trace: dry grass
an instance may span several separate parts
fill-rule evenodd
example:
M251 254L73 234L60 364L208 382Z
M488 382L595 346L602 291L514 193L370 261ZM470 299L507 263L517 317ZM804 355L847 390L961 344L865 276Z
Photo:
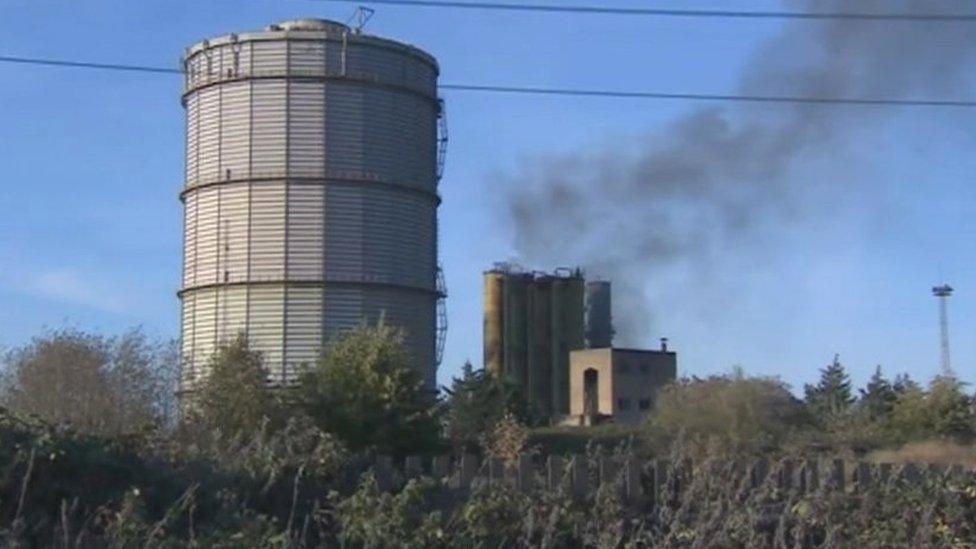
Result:
M976 467L976 448L945 441L926 441L924 442L912 443L893 450L878 450L869 455L869 459L874 462L899 463L935 463L947 465L959 464L970 467Z

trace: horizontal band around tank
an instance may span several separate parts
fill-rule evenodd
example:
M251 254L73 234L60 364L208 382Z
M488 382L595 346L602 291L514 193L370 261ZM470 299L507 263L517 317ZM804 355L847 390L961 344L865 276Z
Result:
M212 180L192 186L186 186L179 196L181 201L185 201L187 195L209 188L224 185L228 186L241 184L258 183L281 183L286 182L290 185L344 185L353 186L368 185L406 194L428 198L435 207L440 205L442 199L438 193L426 191L418 188L391 183L375 178L357 178L346 176L332 177L319 177L275 175Z
M335 279L315 280L286 280L277 278L272 280L258 280L246 281L218 282L187 287L177 290L177 296L182 297L187 294L196 291L231 287L254 286L279 286L312 287L360 286L395 289L425 294L438 298L447 296L437 289L436 285L430 288L420 287L388 282L361 280Z
M336 35L322 31L257 31L245 33L220 36L194 44L186 48L182 59L184 63L208 50L228 45L241 45L251 42L273 41L292 42L330 42L341 45L343 41L343 34ZM435 73L439 73L439 65L435 57L423 50L409 44L370 35L348 33L344 35L348 44L365 45L406 54L434 67ZM295 34L303 34L306 36L299 36Z
M362 86L383 88L390 91L407 93L430 101L435 107L440 108L436 93L432 95L418 89L394 82L388 82L380 81L376 75L365 73L358 74L320 73L303 73L285 69L281 71L263 71L259 73L239 74L228 76L217 74L215 78L185 89L180 102L185 108L187 97L204 89L223 84L251 80L271 80L280 79L297 81L330 82L345 83Z

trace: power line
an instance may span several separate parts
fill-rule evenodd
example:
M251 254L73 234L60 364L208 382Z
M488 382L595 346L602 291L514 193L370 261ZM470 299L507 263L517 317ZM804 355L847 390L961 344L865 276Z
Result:
M630 99L690 100L732 102L805 104L869 106L933 107L976 108L976 100L941 100L919 99L864 98L784 96L770 95L686 93L567 88L444 83L439 85L440 89L453 91L558 96L595 97ZM149 73L182 74L182 69L167 67L51 59L9 56L0 56L0 63L11 63L16 64Z
M171 73L182 74L182 70L178 68L171 68L147 66L74 61L8 56L0 56L0 62L8 63L32 65L43 65L50 66L95 69L151 73Z
M482 10L498 10L532 12L543 12L569 14L594 14L628 16L645 16L703 18L768 19L835 20L905 22L976 22L976 14L900 13L812 12L776 11L700 10L660 8L639 8L588 6L567 6L521 3L481 2L466 2L446 0L317 0L360 4L364 3L371 4L430 8L448 8Z
M475 91L503 93L599 97L648 99L700 100L709 101L775 103L855 105L870 106L946 107L960 107L969 108L976 107L976 101L891 99L877 98L847 98L747 95L626 91L573 89L559 88L449 84L441 84L440 89L464 91Z

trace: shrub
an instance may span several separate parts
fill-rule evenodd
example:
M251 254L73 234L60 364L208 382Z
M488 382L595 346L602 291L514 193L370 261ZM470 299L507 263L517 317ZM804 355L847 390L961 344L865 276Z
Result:
M387 547L391 546L424 548L445 546L447 535L441 526L441 515L431 510L431 498L437 487L430 479L412 480L396 495L380 491L373 474L366 474L357 491L347 498L340 498L338 494L332 494L339 531L336 536L343 547Z
M726 454L755 454L778 451L792 434L810 423L802 405L789 391L786 385L776 379L751 377L736 373L730 376L713 376L706 379L681 379L664 388L648 421L646 433L653 448L663 452L681 437L693 455L700 457L709 453Z
M447 435L457 451L475 451L479 449L480 437L505 416L511 415L522 424L530 424L531 422L524 399L517 385L508 378L499 378L484 370L474 370L470 363L466 363L462 371L462 376L453 380L451 388L445 389L447 395L445 419Z
M963 392L961 382L954 378L940 375L931 382L927 391L917 386L908 387L900 393L888 417L886 425L890 440L897 443L926 440L936 436L961 442L972 441L976 432L976 418L973 413L972 400Z
M589 447L601 448L608 451L620 447L632 447L641 442L642 427L624 424L605 423L600 425L583 427L575 426L564 426L538 427L530 430L527 445L533 448L538 448L541 454L546 455L581 454L586 452Z
M427 392L403 344L403 333L381 322L375 327L361 326L337 338L325 351L318 363L304 371L300 378L298 397L302 409L323 430L334 434L355 451L369 448L396 455L430 452L440 447L436 399Z
M932 440L929 441L910 443L896 449L882 450L876 451L870 454L869 459L879 463L934 463L946 465L960 464L976 469L976 448L947 441Z
M249 434L263 428L277 428L283 421L285 414L278 395L267 387L268 373L264 365L262 355L250 348L246 337L240 333L234 340L221 344L208 361L208 369L205 379L197 391L187 397L187 419L200 425L203 430L218 431L223 437L234 437L242 433Z
M526 451L526 445L529 435L528 429L513 415L509 413L504 416L485 432L482 439L482 447L487 455L501 459L509 465L515 464L520 456Z
M169 423L175 412L173 393L177 363L173 344L150 341L141 331L133 330L115 338L107 338L74 330L61 330L36 338L29 344L5 355L6 376L0 401L10 409L22 414L34 415L49 423L68 424L74 429L85 433L111 436L136 433L152 426Z

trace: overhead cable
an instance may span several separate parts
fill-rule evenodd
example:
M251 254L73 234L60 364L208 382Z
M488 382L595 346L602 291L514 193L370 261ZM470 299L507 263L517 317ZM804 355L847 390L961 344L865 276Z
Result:
M493 2L477 1L424 0L315 0L349 3L434 8L539 12L574 14L700 18L769 19L835 20L905 22L976 22L976 13L887 13L865 12L810 12L788 11L751 11L716 9L645 8L629 7L585 6Z
M703 101L810 104L864 106L937 107L966 108L976 107L976 100L912 99L857 97L828 97L739 94L719 94L680 92L670 92L547 87L446 83L438 85L441 90L510 94L558 96L593 97L628 99L694 100ZM183 74L182 69L152 66L39 58L2 55L0 63L63 67L80 69L172 74Z

